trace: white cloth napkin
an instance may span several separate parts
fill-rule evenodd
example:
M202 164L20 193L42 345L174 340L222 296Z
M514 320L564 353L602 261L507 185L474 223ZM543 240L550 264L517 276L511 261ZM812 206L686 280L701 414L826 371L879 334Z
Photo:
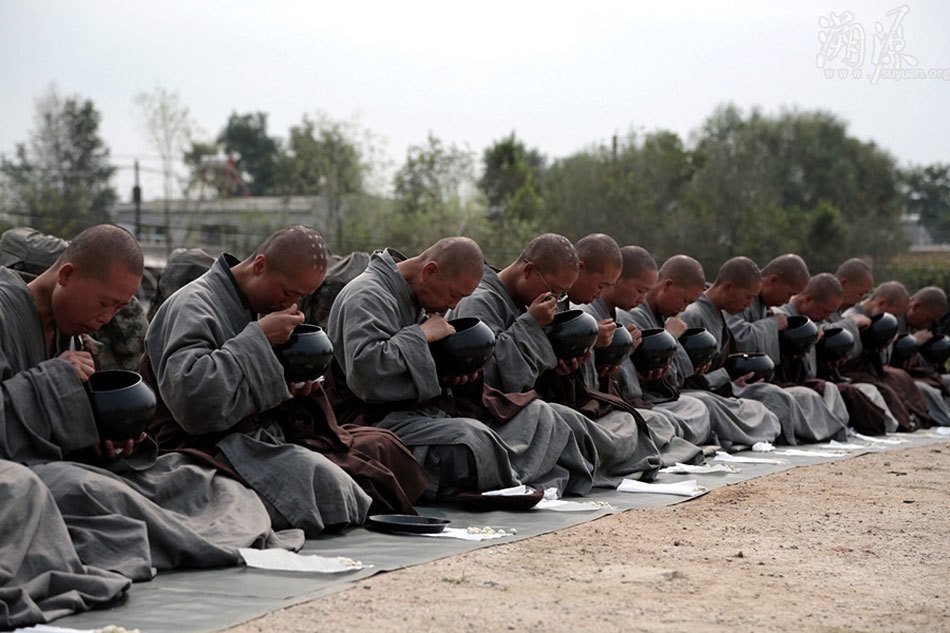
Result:
M675 463L674 465L660 469L660 473L681 474L707 474L723 472L726 473L740 473L742 469L726 464L709 464L695 465L679 463Z
M614 506L606 502L588 501L577 501L558 499L549 499L545 498L530 509L535 510L547 510L561 512L579 512L617 509Z
M788 460L782 459L760 458L734 455L720 451L715 454L714 461L755 464L784 464L788 463Z
M617 489L620 492L664 494L682 496L694 496L705 491L705 488L698 486L696 480L691 480L673 483L645 483L640 481L628 479L624 479Z
M95 633L96 629L76 629L59 627L42 624L39 624L29 627L14 629L12 633L30 632L31 633Z
M535 490L525 485L523 485L512 487L482 492L481 495L486 496L521 496L531 494Z
M885 448L882 446L876 445L845 443L834 440L830 440L827 444L820 445L820 447L843 450L875 450Z
M763 441L764 442L758 442L753 445L751 450L754 452L772 452L776 449L771 443Z
M337 573L357 570L372 566L343 557L326 557L315 555L303 555L281 549L265 549L239 548L239 552L244 559L247 566L264 569L284 571L293 571L317 573Z
M813 457L844 457L849 455L844 451L813 451L797 449L786 449L781 451L775 451L776 456L777 455Z
M950 436L950 427L940 426L935 428L934 430L937 435L946 436Z
M456 528L446 527L442 532L436 533L400 533L405 535L429 537L444 538L452 538L467 541L478 541L491 540L514 535L507 532L499 532L486 534L484 533L469 533L467 528Z
M896 445L906 443L907 440L895 437L873 437L854 432L849 429L849 434L860 440L874 444L879 444Z

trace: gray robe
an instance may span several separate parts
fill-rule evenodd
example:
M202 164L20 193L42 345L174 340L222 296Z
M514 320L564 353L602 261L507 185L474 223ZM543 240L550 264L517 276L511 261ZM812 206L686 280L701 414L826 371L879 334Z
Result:
M190 435L225 432L248 416L265 411L291 398L283 373L283 369L228 268L238 260L223 254L204 275L177 291L162 304L150 324L146 338L147 355L162 399L177 423ZM249 433L232 432L216 443L226 461L245 479L266 504L275 528L302 528L308 536L317 536L325 527L364 522L372 500L349 475L323 455L300 446L285 442L282 430L277 424Z
M680 396L695 398L706 406L710 418L711 434L710 442L720 445L727 450L736 444L750 446L760 442L772 442L780 435L781 425L776 415L759 402L743 398L727 398L711 392L697 389L683 389ZM648 302L644 301L631 311L620 311L617 319L623 324L632 323L642 330L663 327L657 318ZM669 377L681 389L687 379L694 374L694 369L685 349L679 343ZM629 369L624 375L628 378L627 389L640 388L636 371L631 362Z
M681 396L674 400L665 399L655 402L651 409L642 408L638 409L652 432L665 467L675 463L690 463L698 459L702 462L702 452L698 445L709 444L712 434L708 409L701 401L690 396ZM631 357L627 356L621 363L620 369L614 376L622 397L628 401L650 397L643 394ZM577 306L599 321L607 318L622 319L617 310L610 311L602 298L598 298L593 303ZM600 381L593 357L582 368L585 383L591 388L598 390Z
M483 491L512 486L521 482L519 475L533 477L542 473L528 471L529 464L538 467L541 461L524 447L510 446L486 424L472 418L452 417L444 411L429 405L428 401L442 394L442 386L424 334L419 324L424 318L421 306L395 264L404 256L389 249L374 253L366 270L343 288L332 304L327 330L334 347L334 357L345 377L347 386L359 400L381 412L374 425L395 432L430 476L424 496L428 499L468 491ZM525 456L524 473L514 471L511 457Z
M891 412L879 390L873 384L851 381L852 385L866 395L873 403L884 411L885 419L885 431L890 432L897 431L898 423ZM853 319L842 317L836 312L831 314L827 320L817 325L824 330L834 327L840 327L850 332L855 340L855 345L848 357L854 357L854 348L861 349L860 338L860 333ZM817 360L817 352L813 346L804 359L806 374L808 378L816 378L818 373ZM801 315L793 303L789 302L783 306L776 308L775 312L783 314L788 317Z
M237 547L258 546L275 541L266 511L257 496L239 482L189 464L181 454L154 459L155 443L145 442L133 456L108 464L108 469L64 460L76 452L100 442L85 390L68 361L49 357L38 312L30 290L14 272L0 268L0 384L3 396L0 402L0 458L28 464L49 488L66 522L80 558L85 564L117 571L135 580L150 579L155 570L181 566L216 566L240 563ZM301 534L290 534L293 545L302 545Z
M13 462L0 460L0 535L0 616L0 628L16 627L48 622L56 618L103 604L122 594L131 585L130 580L118 574L83 565L70 539L66 526L51 494L39 478L27 468Z
M557 365L557 359L544 331L523 305L517 305L494 270L486 266L480 283L473 294L463 299L451 313L452 317L477 317L492 329L496 337L495 351L483 370L486 383L505 392L523 392L533 389L540 376ZM653 476L660 463L658 450L647 429L641 429L633 415L624 411L614 411L596 420L591 420L579 412L558 403L549 403L570 430L587 461L592 465L595 487L616 487L624 477L635 474Z
M846 439L847 416L841 417L828 407L834 403L833 397L844 408L837 390L832 384L830 389L826 388L824 397L813 390L805 387L794 387L786 389L771 384L755 383L741 388L733 384L731 388L734 395L759 401L777 415L782 425L781 441L793 445L801 442L815 442L830 439ZM715 307L704 293L699 299L688 307L680 316L690 327L704 327L715 336L721 350L732 342L732 335L721 312ZM731 380L723 367L707 374L707 378L714 389ZM824 398L829 398L827 405Z
M931 385L915 379L915 384L927 403L928 411L933 424L941 426L950 426L950 398L945 398L940 390ZM898 315L899 332L909 332L910 330L906 320L906 315ZM930 365L918 354L916 362L926 367ZM888 355L893 347L893 344L888 349Z

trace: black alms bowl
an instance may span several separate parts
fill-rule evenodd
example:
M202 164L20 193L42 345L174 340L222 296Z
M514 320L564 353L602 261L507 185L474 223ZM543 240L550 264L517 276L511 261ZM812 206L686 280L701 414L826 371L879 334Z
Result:
M621 363L633 350L633 339L629 331L623 326L618 323L618 325L614 332L612 341L607 347L601 348L595 348L595 364L599 366L614 365Z
M330 366L333 358L333 345L321 327L307 323L296 326L287 342L274 346L275 353L284 370L285 378L291 382L298 382L315 379L323 375Z
M940 335L932 338L920 347L919 354L930 363L936 366L939 371L950 358L950 337L944 335Z
M495 337L490 328L476 317L464 317L448 321L455 329L455 333L430 344L430 351L435 361L440 376L450 376L471 374L479 370L492 355L495 345Z
M688 354L694 368L698 368L708 363L719 352L717 340L714 335L704 328L698 327L688 329L679 337L679 342Z
M807 353L818 340L819 332L817 325L806 316L797 315L788 317L786 329L780 333L780 348L783 356L798 356Z
M156 410L157 400L154 392L138 373L125 370L102 370L91 374L88 383L88 395L101 440L118 440L135 439L146 429Z
M729 355L724 366L731 379L736 379L751 372L755 375L746 382L753 382L761 379L765 382L769 382L774 375L774 364L770 357L764 353L738 353Z
M846 358L850 353L854 345L854 336L847 330L840 327L833 327L824 330L824 336L816 345L816 350L817 360L821 363L832 363Z
M551 323L543 328L553 348L556 357L561 360L569 360L586 355L593 347L596 342L598 334L597 321L590 315L580 310L576 309L557 313Z
M677 340L663 328L650 328L642 331L642 340L633 353L633 363L638 371L645 372L663 368L667 365L675 354L677 349Z
M879 351L889 345L898 333L898 322L895 316L889 313L885 312L872 317L870 325L861 331L861 338L863 347L870 352Z
M918 351L918 343L912 334L908 333L902 333L894 341L889 362L890 365L900 367L907 363Z

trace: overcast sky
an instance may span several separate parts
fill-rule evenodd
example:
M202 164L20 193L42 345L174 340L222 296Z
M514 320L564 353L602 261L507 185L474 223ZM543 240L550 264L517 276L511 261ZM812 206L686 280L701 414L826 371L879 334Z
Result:
M628 130L672 129L686 139L720 103L731 101L745 109L755 106L773 114L783 107L829 110L849 122L851 134L886 148L904 165L950 161L950 3L945 1L731 2L476 2L312 2L94 1L0 0L0 152L9 156L16 142L27 140L33 125L34 102L54 82L61 94L92 99L103 118L101 132L120 170L115 183L123 200L130 196L132 158L141 157L143 167L159 167L139 124L132 96L160 85L177 93L209 138L219 133L231 112L268 112L270 133L281 137L306 114L321 110L340 120L359 115L362 125L382 137L393 164L401 164L409 145L423 142L429 130L444 140L467 144L477 152L511 131L553 160ZM878 41L898 44L902 27L903 49L887 63L874 59ZM160 180L148 174L143 183L146 199L160 196ZM893 78L897 58L923 78ZM818 65L822 33L832 37L823 69ZM852 13L838 31L831 31L832 14ZM825 77L840 68L850 73L846 79Z

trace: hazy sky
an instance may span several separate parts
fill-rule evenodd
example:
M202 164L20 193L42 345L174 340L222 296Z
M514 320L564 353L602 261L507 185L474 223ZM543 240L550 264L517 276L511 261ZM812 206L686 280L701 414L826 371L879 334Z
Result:
M17 141L26 141L33 126L34 101L54 82L61 93L92 99L103 117L101 132L120 170L115 183L123 200L130 196L132 158L139 156L144 167L159 167L139 124L132 96L160 85L179 94L209 138L219 133L231 112L268 112L270 133L281 137L306 114L321 110L340 120L358 115L362 124L383 138L393 164L401 164L408 146L424 141L429 130L444 140L467 144L477 152L511 131L552 159L629 130L671 129L685 138L723 101L776 113L782 107L829 110L849 122L851 133L886 148L903 163L950 162L950 8L947 1L741 2L447 2L312 2L94 1L0 0L0 152L9 155ZM899 36L902 27L903 49L887 63L874 55ZM160 196L159 178L145 174L145 198ZM893 78L896 59L923 78ZM817 64L824 32L829 47L824 69ZM851 12L834 31L831 13ZM840 68L850 73L846 79L825 77Z

